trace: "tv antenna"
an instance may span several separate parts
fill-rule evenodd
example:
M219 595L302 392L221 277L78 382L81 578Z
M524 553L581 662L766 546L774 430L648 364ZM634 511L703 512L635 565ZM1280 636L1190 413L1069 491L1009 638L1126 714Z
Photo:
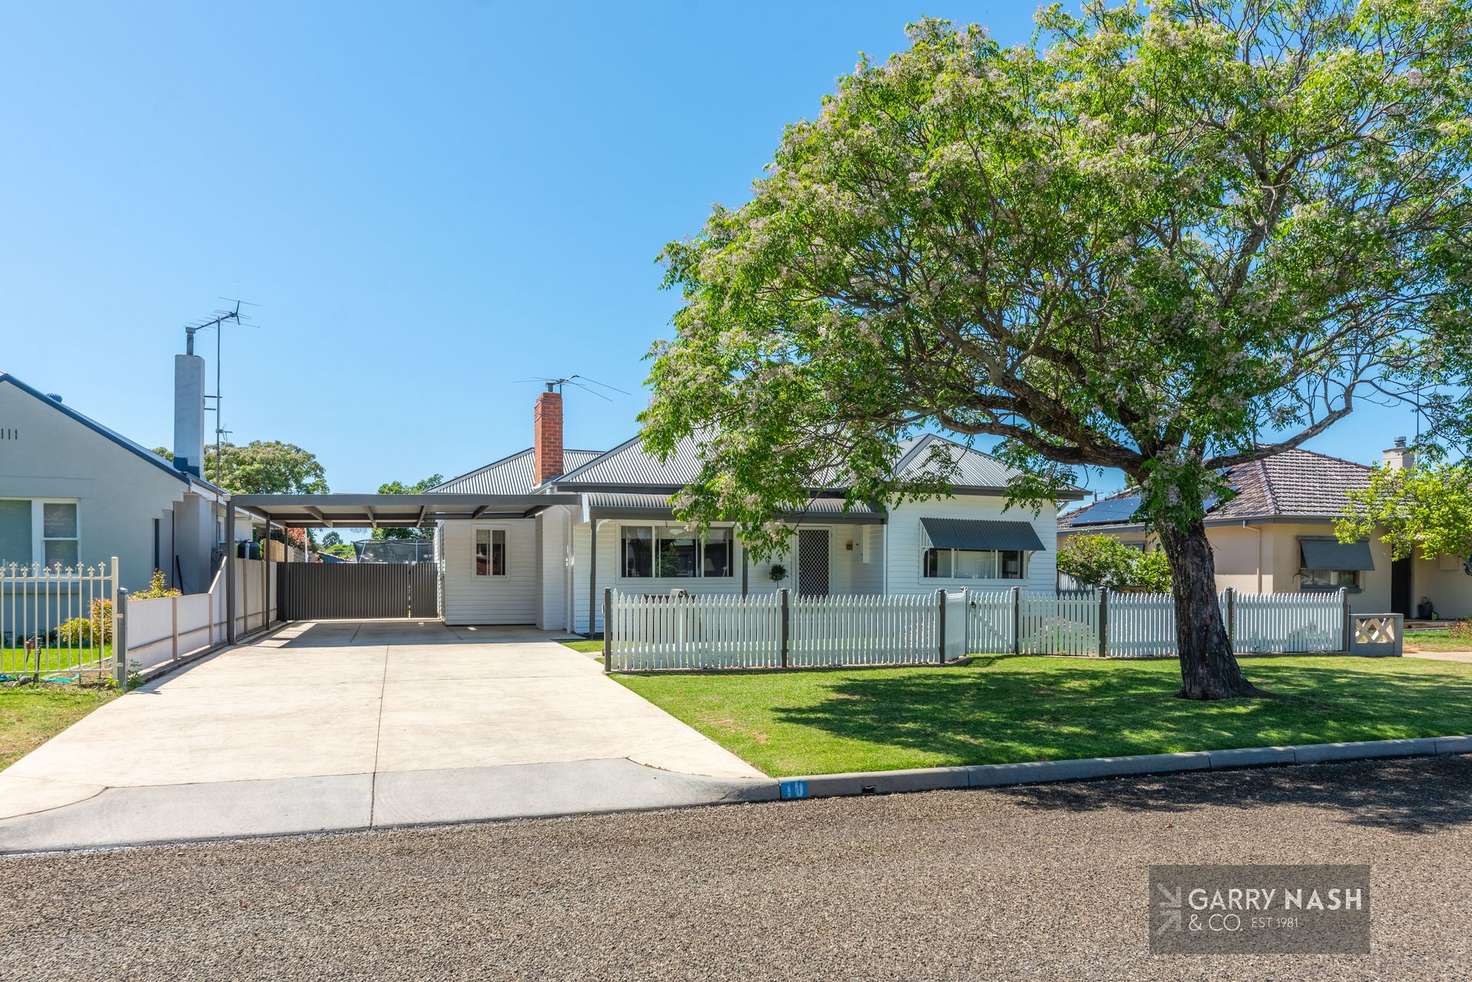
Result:
M238 326L260 327L252 321L249 311L242 311L242 307L259 307L254 303L236 298L219 297L229 306L212 311L212 316L185 326L186 336L186 354L194 354L195 335L200 331L215 329L217 342L216 371L216 393L205 394L206 410L214 412L216 421L215 430L217 476L222 462L222 440L224 435L231 432L223 427L221 407L222 397L222 346L223 328L226 323L233 322ZM209 406L210 399L214 402L213 407Z
M558 378L540 377L512 380L516 383L541 383L545 385L548 392L561 393L564 386L570 385L583 390L605 401L613 402L609 396L590 386L594 386L624 395L631 395L627 391L580 374L574 374L569 376Z

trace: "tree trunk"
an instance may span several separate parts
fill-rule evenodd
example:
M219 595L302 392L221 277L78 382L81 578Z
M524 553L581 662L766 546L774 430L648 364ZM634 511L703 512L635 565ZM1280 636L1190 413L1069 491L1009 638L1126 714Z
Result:
M1215 586L1213 556L1203 523L1197 519L1185 529L1161 528L1157 533L1170 565L1177 626L1178 653L1183 683L1179 695L1184 698L1208 700L1261 694L1242 674L1226 630Z

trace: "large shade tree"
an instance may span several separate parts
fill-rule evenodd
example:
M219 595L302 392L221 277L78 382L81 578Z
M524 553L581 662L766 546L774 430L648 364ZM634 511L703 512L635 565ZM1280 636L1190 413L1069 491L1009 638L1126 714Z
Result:
M293 444L277 441L255 441L243 446L226 443L218 446L211 445L206 448L204 463L205 477L233 494L323 494L329 492L324 469L313 453Z
M886 500L945 491L946 475L902 485L890 471L901 438L926 427L1000 440L997 452L1025 473L1010 490L1014 501L1043 506L1086 467L1119 468L1142 492L1138 518L1152 526L1170 560L1184 696L1211 699L1255 692L1236 661L1218 609L1203 517L1206 503L1229 496L1222 469L1299 445L1349 415L1363 398L1394 399L1465 369L1465 360L1425 356L1468 341L1472 24L1467 0L1350 3L1201 0L1118 8L1090 4L1077 16L1045 9L1033 44L1003 48L980 29L931 20L910 27L910 46L881 65L862 60L812 120L790 126L747 205L715 209L699 235L665 247L668 283L684 293L673 338L655 345L645 443L662 454L693 434L701 444L705 466L679 502L687 519L734 519L760 550L789 534L774 519L821 485L849 485L853 500ZM1422 400L1436 427L1454 428L1465 403Z
M378 489L378 494L406 494L415 495L422 494L444 482L443 475L436 473L411 484L396 480L381 484ZM392 539L428 541L433 538L433 530L419 527L413 528L377 528L373 530L372 537L379 540Z

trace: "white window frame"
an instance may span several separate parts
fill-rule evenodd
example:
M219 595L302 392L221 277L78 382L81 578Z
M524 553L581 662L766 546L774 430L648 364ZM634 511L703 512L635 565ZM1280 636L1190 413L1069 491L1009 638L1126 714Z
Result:
M475 525L472 531L472 544L470 561L472 577L476 579L504 579L510 575L509 527L504 525ZM481 573L477 566L477 550L480 531L491 532L488 556L489 572ZM495 573L495 534L498 530L502 535L503 557L503 568L501 573Z
M724 576L704 574L704 552L708 537L699 535L693 574L688 576L660 576L659 571L659 553L660 533L675 528L689 528L675 523L643 522L622 522L617 524L617 579L639 582L651 580L686 580L707 579L717 581L732 581L739 575L736 552L737 542L733 526L715 526L729 534L730 555L728 559L728 571ZM651 536L651 576L627 576L624 559L624 530L635 528L648 529Z
M1027 580L1030 562L1031 550L971 550L945 549L927 546L921 550L920 560L921 570L920 576L922 580L937 581L954 580L970 582L981 582L992 581L1013 583ZM991 554L993 577L968 577L956 575L956 554L960 552L978 552ZM932 551L950 553L950 575L931 576L928 570L927 555ZM1003 552L1017 552L1021 555L1020 575L1016 577L1001 577Z
M77 556L76 565L82 565L81 541L82 536L80 499L55 497L35 498L16 496L0 496L0 500L13 501L29 501L31 506L31 523L30 564L45 564L45 544L49 541L74 541L77 545ZM75 518L75 535L66 537L46 537L44 526L44 508L45 504L68 504L73 506Z
M1326 570L1302 568L1298 572L1300 592L1334 592L1341 588L1351 593L1363 592L1363 570ZM1351 583L1338 582L1346 573L1351 575ZM1336 582L1320 583L1312 581L1322 575L1323 579Z

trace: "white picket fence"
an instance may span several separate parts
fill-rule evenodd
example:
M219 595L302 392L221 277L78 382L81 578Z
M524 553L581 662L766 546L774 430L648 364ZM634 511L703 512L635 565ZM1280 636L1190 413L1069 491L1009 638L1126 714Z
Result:
M831 667L843 665L896 665L934 663L938 660L939 630L937 599L932 595L834 595L821 597L794 597L790 603L791 631L788 667Z
M1084 593L1047 594L1015 590L909 595L861 595L789 598L786 592L753 596L643 595L605 592L606 666L610 671L809 668L842 666L938 664L967 652L1099 656L1126 658L1172 657L1176 650L1174 601L1168 594ZM1265 653L1345 651L1346 607L1344 593L1249 595L1225 591L1218 599L1237 652Z
M1055 595L1017 591L968 592L968 650L1030 654L1060 654L1125 658L1174 657L1177 648L1174 598L1170 594L1112 593L1078 592ZM1217 599L1236 651L1244 653L1303 653L1345 650L1345 605L1343 592L1247 595L1224 590Z
M785 591L761 595L639 595L608 591L606 616L610 671L691 670L714 668L768 669L852 665L936 664L940 656L940 623L935 595L840 595L789 598ZM955 638L954 655L964 652L964 638ZM963 629L963 618L953 619L957 633ZM962 598L956 593L954 602L958 609Z

